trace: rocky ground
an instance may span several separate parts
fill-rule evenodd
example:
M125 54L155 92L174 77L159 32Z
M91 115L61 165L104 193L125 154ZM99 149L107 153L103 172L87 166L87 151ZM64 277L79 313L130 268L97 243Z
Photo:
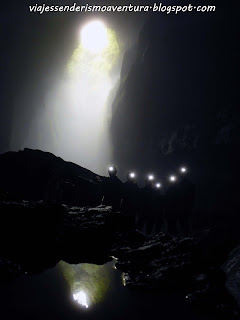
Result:
M200 237L177 238L170 235L161 233L149 236L136 230L129 217L118 212L112 212L112 208L107 206L87 207L82 207L62 205L40 201L21 201L17 202L0 201L1 223L0 280L6 282L23 273L34 273L53 266L60 260L64 260L69 263L79 263L84 262L102 264L111 260L113 256L117 259L116 268L124 272L124 284L133 290L155 290L159 292L179 292L186 297L192 307L207 314L215 314L218 318L231 319L237 319L239 315L239 272L240 268L239 257L239 247L232 252L223 264L220 259L214 261L208 258L210 254L204 248Z
M35 273L54 266L61 260L71 263L84 263L103 264L115 257L117 260L116 267L123 272L125 285L134 290L148 290L160 292L177 292L183 295L192 307L205 314L214 314L218 319L222 317L227 320L240 318L240 283L239 279L240 261L239 236L238 227L239 223L238 215L229 216L221 221L218 217L213 228L200 228L192 237L181 238L166 234L148 235L136 230L130 217L119 212L113 212L110 206L98 206L102 196L102 181L108 178L99 176L88 170L57 157L52 154L38 150L25 149L18 152L8 152L0 156L0 282L8 282L21 274Z

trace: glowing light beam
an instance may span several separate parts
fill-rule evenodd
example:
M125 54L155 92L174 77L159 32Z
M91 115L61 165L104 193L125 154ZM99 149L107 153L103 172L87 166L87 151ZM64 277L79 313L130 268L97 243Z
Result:
M107 47L108 43L107 30L104 24L100 21L93 21L84 26L81 32L81 41L83 48L87 50L91 53L94 54L98 54L100 53Z

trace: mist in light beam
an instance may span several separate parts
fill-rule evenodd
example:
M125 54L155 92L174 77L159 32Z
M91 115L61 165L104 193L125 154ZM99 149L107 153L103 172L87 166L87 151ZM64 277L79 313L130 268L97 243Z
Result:
M106 164L109 164L111 151L110 149L109 126L111 118L111 104L114 97L111 98L111 92L115 90L120 76L120 68L115 68L119 64L120 50L116 35L113 30L105 28L104 45L101 47L99 43L99 32L95 32L98 39L95 39L97 46L90 42L90 47L98 50L88 49L89 41L87 44L82 41L81 34L84 30L79 30L79 42L76 47L69 60L62 75L54 80L48 89L43 99L44 108L39 108L29 124L28 135L24 142L24 146L35 149L39 149L53 153L67 161L71 161L89 169L99 174L106 174ZM17 136L12 139L17 141ZM98 22L96 20L97 26L99 28Z

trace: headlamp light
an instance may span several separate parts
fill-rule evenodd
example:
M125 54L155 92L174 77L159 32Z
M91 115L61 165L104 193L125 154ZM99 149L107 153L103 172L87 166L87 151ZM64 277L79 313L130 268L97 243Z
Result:
M129 175L129 177L133 179L134 178L136 177L136 174L133 172L132 171Z
M175 182L176 180L176 176L172 175L169 177L169 179L171 182Z
M154 177L151 173L149 176L148 174L148 179L149 181L153 181L154 179Z

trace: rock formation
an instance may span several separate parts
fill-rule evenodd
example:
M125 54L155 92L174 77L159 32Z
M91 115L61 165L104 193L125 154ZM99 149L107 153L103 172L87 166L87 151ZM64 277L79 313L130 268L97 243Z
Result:
M60 203L81 205L100 204L101 197L100 182L105 177L100 177L94 173L75 164L64 160L50 153L26 148L22 151L16 152L8 152L0 155L0 190L8 193L11 199L38 200L54 201Z
M237 73L239 69L239 48L238 44L239 30L238 20L230 3L224 6L218 3L216 12L203 15L192 14L174 15L154 14L142 29L137 44L133 49L134 55L127 52L122 67L122 76L119 89L112 107L113 113L111 128L111 133L114 152L114 161L122 170L122 174L130 168L136 168L140 174L152 169L164 182L169 173L176 170L183 162L191 168L191 175L198 185L198 191L196 205L196 211L222 211L227 208L235 211L239 194L238 182L239 170L239 139L240 125L238 108L239 102L238 78Z

